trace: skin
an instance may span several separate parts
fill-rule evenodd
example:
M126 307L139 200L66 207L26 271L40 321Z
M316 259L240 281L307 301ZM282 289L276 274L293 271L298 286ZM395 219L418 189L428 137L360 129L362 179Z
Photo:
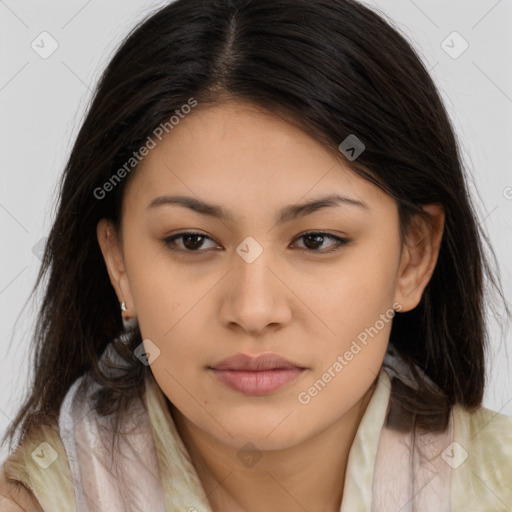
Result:
M105 219L98 223L97 236L111 280L120 301L126 301L128 316L137 316L143 338L155 344L161 352L149 367L169 402L169 408L214 511L338 511L341 504L348 454L359 424L372 395L389 340L391 321L307 404L299 403L298 393L308 390L365 329L371 326L395 304L402 313L416 307L436 265L445 217L440 205L424 205L433 222L415 221L405 243L400 243L398 205L388 194L358 175L299 128L266 111L235 100L197 109L180 122L143 160L125 188L120 238ZM240 352L254 354L274 352L306 368L298 378L266 396L248 396L229 389L207 369L217 361ZM367 208L345 204L323 209L280 225L275 222L281 208L336 193L364 202ZM182 206L166 205L147 210L148 204L158 196L180 194L216 204L233 213L233 220L212 219ZM264 251L249 264L235 250L250 235ZM191 229L211 238L174 241L175 252L164 246L162 239ZM299 236L308 231L321 231L350 240L329 254L324 251L336 247L336 240L326 237L317 241ZM253 444L260 459L249 468L237 455L247 442Z

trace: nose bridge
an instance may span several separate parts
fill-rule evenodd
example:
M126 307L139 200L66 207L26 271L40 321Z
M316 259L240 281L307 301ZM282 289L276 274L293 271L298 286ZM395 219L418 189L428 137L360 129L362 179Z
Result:
M255 238L247 237L237 247L234 257L228 294L229 314L229 320L240 325L246 330L257 331L263 329L268 323L279 323L284 321L286 317L286 310L284 296L285 288L275 274L276 260L273 256L273 251L268 246L264 248Z
M263 244L251 236L248 236L237 246L234 267L236 285L241 291L245 290L248 295L258 296L261 293L269 293L269 281L275 280L275 277L268 267L272 267L272 250L267 243L264 248Z

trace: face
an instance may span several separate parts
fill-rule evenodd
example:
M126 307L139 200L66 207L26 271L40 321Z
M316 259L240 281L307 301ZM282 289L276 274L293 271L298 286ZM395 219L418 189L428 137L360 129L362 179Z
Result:
M394 200L377 187L360 177L300 129L275 116L244 103L232 102L197 110L182 120L142 161L125 189L122 216L122 242L110 254L100 238L113 284L132 315L136 315L155 379L167 397L189 423L217 440L238 449L250 440L262 449L286 448L311 438L339 420L362 399L379 372L386 351L394 310L409 310L419 298L430 264L410 269L417 262L401 249L398 209ZM257 380L254 373L238 372L233 385L233 372L212 370L222 359L241 353L248 355L275 354L291 362L294 369L268 371ZM216 208L166 202L163 196L181 196ZM297 208L333 195L345 199L321 207Z

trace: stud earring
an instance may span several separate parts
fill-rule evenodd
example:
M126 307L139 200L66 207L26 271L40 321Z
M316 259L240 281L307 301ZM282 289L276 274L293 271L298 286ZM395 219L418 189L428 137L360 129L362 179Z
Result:
M126 304L124 301L120 303L121 310L124 312L128 311L127 310Z

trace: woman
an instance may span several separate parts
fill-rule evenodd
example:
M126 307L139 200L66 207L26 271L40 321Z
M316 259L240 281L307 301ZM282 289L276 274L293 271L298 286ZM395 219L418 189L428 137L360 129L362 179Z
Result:
M371 10L352 0L178 0L155 13L128 36L104 72L64 172L57 215L48 242L39 279L50 273L35 339L37 354L33 388L7 435L12 443L18 428L19 439L4 465L2 510L273 511L510 510L512 506L512 419L481 407L484 388L485 326L483 296L484 278L497 282L487 265L480 232L468 194L456 140L437 90L417 55L399 33Z

